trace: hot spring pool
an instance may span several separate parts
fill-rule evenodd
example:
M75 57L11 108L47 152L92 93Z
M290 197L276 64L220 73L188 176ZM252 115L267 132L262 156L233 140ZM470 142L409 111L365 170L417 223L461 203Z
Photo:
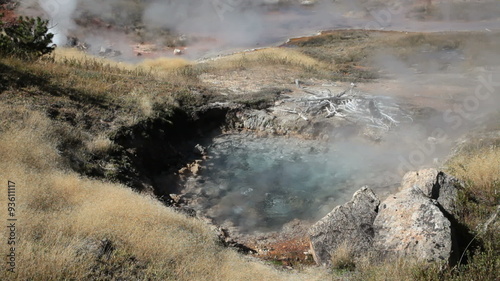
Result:
M192 199L191 206L214 220L217 224L234 226L243 231L257 230L264 231L278 230L286 223L294 219L309 220L317 219L325 215L336 206L349 200L354 192L364 185L376 183L381 187L391 186L394 182L386 182L376 176L385 168L377 153L368 153L368 148L366 143L352 141L333 144L282 137L271 137L261 138L250 135L225 135L216 138L208 150L208 158L203 164L203 169L199 175L188 180L185 197Z

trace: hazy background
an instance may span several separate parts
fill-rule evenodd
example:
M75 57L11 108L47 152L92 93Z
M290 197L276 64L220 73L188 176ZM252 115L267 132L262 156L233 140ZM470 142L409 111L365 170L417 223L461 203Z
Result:
M22 2L21 8L26 13L36 14L43 10L51 20L57 44L64 44L68 35L75 35L84 41L92 41L103 44L104 39L115 38L115 33L124 31L136 34L151 41L161 42L167 31L171 34L208 37L214 39L212 49L251 48L284 42L287 38L312 34L321 30L344 28L408 30L418 31L457 30L479 30L499 28L500 2L491 0L464 3L460 1L433 1L433 5L427 8L426 1L394 0L390 1L344 0L331 0L315 1L315 5L300 5L301 1L242 0L120 0L31 0Z

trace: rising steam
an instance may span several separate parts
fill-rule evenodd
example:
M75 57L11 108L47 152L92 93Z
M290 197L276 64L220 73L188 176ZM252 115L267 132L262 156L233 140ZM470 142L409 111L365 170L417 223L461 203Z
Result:
M87 20L96 20L103 21L113 27L119 26L124 31L150 34L146 40L156 39L161 42L163 34L157 30L167 30L172 33L213 38L217 44L211 49L230 49L236 47L248 48L266 46L282 42L291 37L309 35L321 30L342 28L381 29L420 31L479 29L486 27L484 22L476 26L464 25L465 21L498 19L500 5L498 1L488 1L482 6L471 3L450 6L448 2L435 3L432 8L420 7L419 2L406 0L380 1L324 0L310 1L288 0L147 0L140 1L128 0L31 0L22 2L22 6L26 9L38 10L34 6L40 7L50 19L56 44L65 44L67 36L77 36L82 40L110 38L108 33L117 31L85 27L75 23ZM427 9L424 17L418 12L423 9ZM494 21L490 26L499 28ZM473 9L463 5L474 5ZM426 18L432 22L426 23ZM315 5L303 5L308 3Z
M68 0L62 1L48 0L39 0L39 4L42 9L49 15L50 19L50 23L51 27L50 32L54 34L53 42L58 45L62 45L66 43L67 37L72 29L77 28L73 19L74 14L77 8L78 2L77 0Z

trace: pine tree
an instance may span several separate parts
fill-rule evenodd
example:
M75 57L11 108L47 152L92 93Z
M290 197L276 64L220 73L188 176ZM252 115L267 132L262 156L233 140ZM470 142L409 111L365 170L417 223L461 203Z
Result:
M35 18L20 16L13 24L6 24L1 21L2 16L0 14L0 53L4 55L12 55L24 59L34 59L46 54L48 54L54 50L52 43L53 34L48 32L48 21L44 20L39 17Z

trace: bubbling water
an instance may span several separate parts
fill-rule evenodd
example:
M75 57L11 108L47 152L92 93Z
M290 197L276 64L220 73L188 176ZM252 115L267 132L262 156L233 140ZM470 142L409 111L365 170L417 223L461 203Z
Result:
M340 145L281 137L260 138L247 135L226 135L217 138L208 150L209 158L204 165L205 167L196 182L201 186L201 196L197 202L200 210L220 224L229 224L237 227L242 231L259 230L263 231L278 230L286 223L294 219L310 220L319 218L329 212L337 205L349 200L353 192L370 181L376 168L373 161L367 161L362 149L355 150L356 144L350 142L350 148L346 149Z

